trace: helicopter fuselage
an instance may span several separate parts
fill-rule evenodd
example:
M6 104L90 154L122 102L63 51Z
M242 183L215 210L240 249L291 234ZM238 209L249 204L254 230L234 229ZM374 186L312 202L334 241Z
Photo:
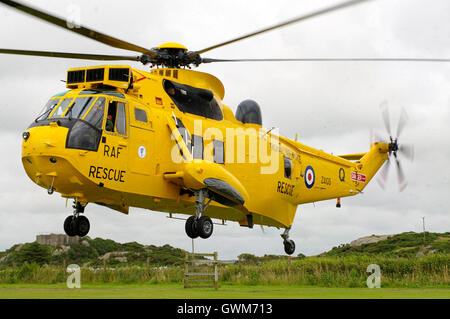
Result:
M40 186L82 203L97 203L127 214L130 206L174 214L195 214L194 190L208 189L212 201L205 212L208 217L224 220L237 221L243 226L249 226L249 215L251 223L279 227L290 227L299 204L355 195L361 192L388 157L389 143L372 143L369 153L335 156L286 138L262 128L261 124L245 123L238 121L230 108L222 103L224 92L222 83L210 74L183 69L157 69L147 73L127 66L98 66L69 70L67 86L70 90L52 97L43 113L27 128L22 146L22 161L29 178Z

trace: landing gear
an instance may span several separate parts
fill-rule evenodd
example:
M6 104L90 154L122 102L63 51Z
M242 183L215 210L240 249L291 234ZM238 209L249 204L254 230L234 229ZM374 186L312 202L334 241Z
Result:
M187 236L193 239L197 238L199 235L197 231L197 225L196 216L191 216L186 220L185 229Z
M80 213L83 213L85 206L78 202L76 202L73 206L75 210L74 211L73 215L67 217L64 222L64 229L65 233L69 236L78 236L83 237L87 235L90 229L90 224L88 219L84 216L80 216Z
M53 176L52 182L48 189L47 190L48 194L51 195L54 193L55 189L53 186L54 182L54 178L55 179Z
M213 231L213 223L211 219L207 216L203 216L199 218L197 222L197 231L200 237L204 239L206 239L210 237L212 235Z
M207 216L202 216L202 214L206 209L210 203L211 199L205 204L205 199L207 194L206 190L194 191L196 198L196 215L190 217L186 220L185 229L186 233L190 238L194 239L200 236L201 238L206 239L212 235L213 231L213 223L211 219Z
M74 224L75 217L71 215L67 217L64 222L64 230L67 235L71 237L76 236L77 234Z
M284 251L285 249L286 254L291 255L294 253L295 249L295 242L289 239L283 242L284 246Z
M291 255L294 253L295 249L295 243L293 240L289 239L289 235L290 227L288 228L286 228L284 232L280 235L283 239L284 251L285 249L286 254Z
M90 229L90 224L88 218L84 216L78 216L74 221L74 228L76 229L77 233L78 236L83 237L87 235Z

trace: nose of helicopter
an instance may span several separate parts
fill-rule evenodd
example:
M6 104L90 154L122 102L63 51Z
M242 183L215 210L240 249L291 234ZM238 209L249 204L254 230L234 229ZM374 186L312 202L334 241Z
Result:
M65 184L69 181L76 182L77 177L70 173L74 171L70 169L71 165L64 153L68 128L59 126L55 123L51 123L47 126L42 126L32 127L26 130L22 135L23 139L22 144L22 162L25 170L30 179L41 187L47 188L50 195L55 190L61 193L67 191Z

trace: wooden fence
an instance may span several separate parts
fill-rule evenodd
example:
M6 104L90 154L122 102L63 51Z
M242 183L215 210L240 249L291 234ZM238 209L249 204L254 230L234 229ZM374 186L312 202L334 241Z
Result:
M217 252L211 253L193 253L185 252L185 265L184 288L203 287L209 287L213 288L218 289L218 267ZM213 257L213 259L207 259L204 257Z

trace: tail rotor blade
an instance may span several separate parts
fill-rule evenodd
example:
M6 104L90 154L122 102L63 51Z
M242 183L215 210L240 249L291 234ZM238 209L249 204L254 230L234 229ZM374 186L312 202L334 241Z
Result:
M401 112L397 129L397 133L396 137L398 138L403 130L408 121L409 120L406 112L404 108L402 108Z
M385 100L380 106L380 107L382 114L383 122L387 131L387 133L390 135L388 136L392 136L390 126L389 109L388 111L387 103Z
M388 158L382 169L380 173L380 177L383 182L386 183L387 181L388 176L390 168L390 159Z
M397 169L398 180L399 186L399 191L401 192L406 188L407 184L403 170L398 159L396 159Z
M402 154L411 161L413 161L414 157L414 146L411 144L402 144L399 146L399 150L401 153Z
M385 185L386 185L390 167L390 162L389 158L388 158L381 170L380 173L380 174L377 179L376 179L380 187L384 190L385 190Z
M387 142L386 139L382 138L378 133L373 131L372 129L370 135L370 140L371 144L377 142L381 142L385 143Z
M377 178L376 180L380 187L384 190L385 190L385 184L381 178Z

